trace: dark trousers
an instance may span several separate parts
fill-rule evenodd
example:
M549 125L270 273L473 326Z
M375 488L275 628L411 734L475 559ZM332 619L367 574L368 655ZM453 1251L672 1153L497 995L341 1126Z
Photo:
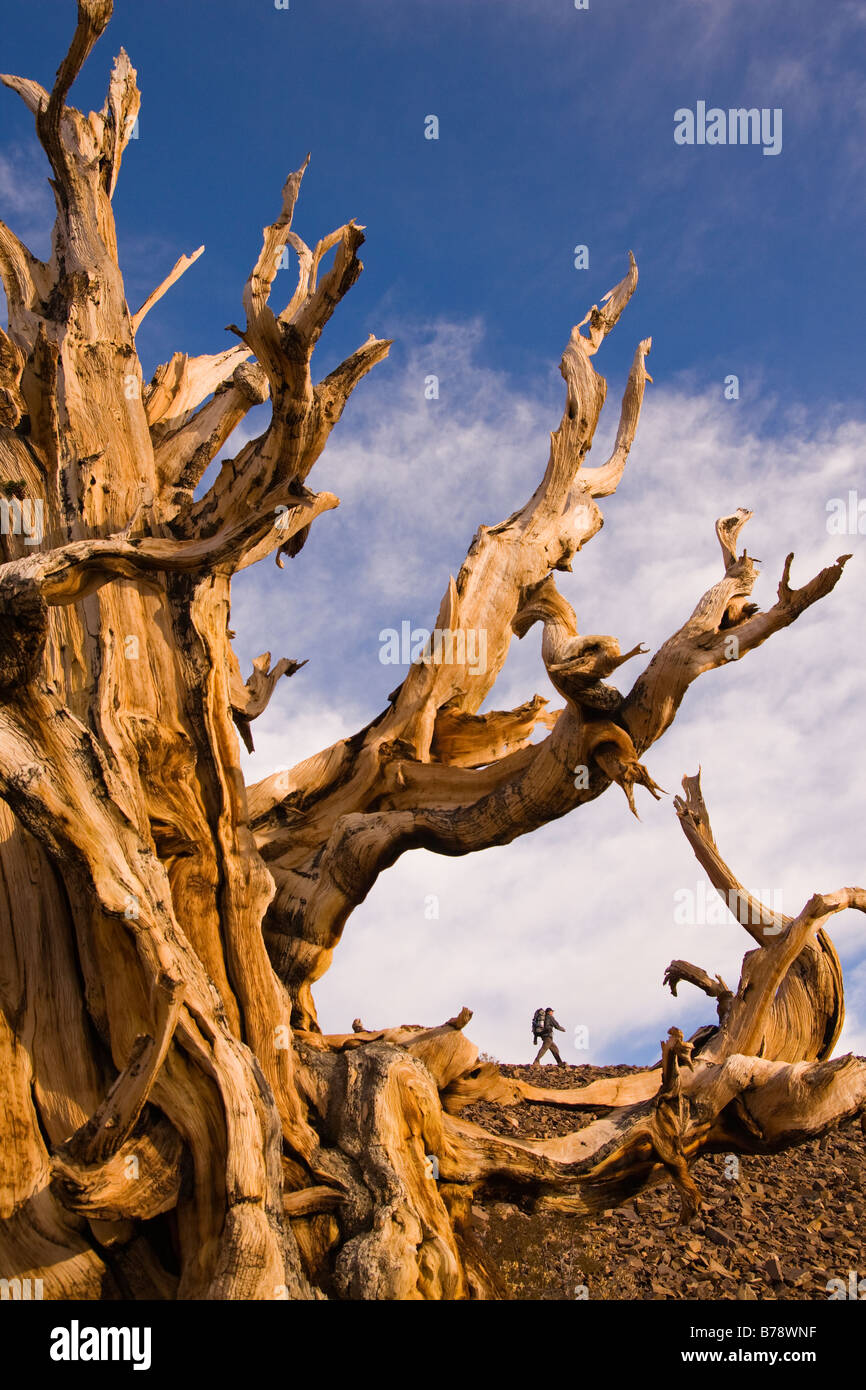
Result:
M558 1064L563 1065L561 1056L552 1035L542 1035L542 1045L532 1065L538 1064L547 1051L552 1052Z

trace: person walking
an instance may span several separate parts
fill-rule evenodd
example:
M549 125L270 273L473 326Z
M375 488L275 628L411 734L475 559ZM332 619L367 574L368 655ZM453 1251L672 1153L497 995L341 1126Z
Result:
M542 1041L542 1045L532 1065L539 1064L546 1052L552 1051L558 1065L564 1065L557 1046L553 1039L554 1030L566 1031L555 1019L552 1007L546 1007L538 1034Z

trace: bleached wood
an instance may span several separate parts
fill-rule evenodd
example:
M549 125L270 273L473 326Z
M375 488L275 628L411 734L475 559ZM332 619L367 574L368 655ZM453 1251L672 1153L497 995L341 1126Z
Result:
M352 392L391 346L373 335L317 383L313 352L329 320L360 275L364 229L353 220L308 244L292 226L307 161L289 178L246 285L240 345L192 358L178 351L144 383L134 329L191 258L183 258L135 315L126 303L111 201L140 100L133 67L121 51L101 111L84 115L67 103L72 84L111 16L111 0L80 0L76 29L50 92L28 79L4 78L33 114L58 195L51 259L42 263L0 223L0 270L7 293L10 327L0 337L0 483L44 508L41 535L0 534L0 1264L0 1276L39 1277L53 1300L134 1297L189 1299L443 1299L494 1296L492 1272L468 1231L472 1202L506 1186L529 1205L575 1212L604 1211L655 1181L674 1181L687 1219L701 1201L689 1164L708 1148L763 1153L813 1137L866 1105L866 1068L857 1059L831 1057L843 1011L841 971L823 925L835 911L866 907L862 889L817 896L746 958L736 994L701 967L673 961L667 983L690 980L722 1005L719 1029L692 1042L671 1031L657 1069L554 1092L503 1076L466 1035L467 1007L436 1027L407 1024L322 1037L312 995L351 914L386 868L413 847L459 856L525 835L620 784L634 810L634 785L661 794L641 759L667 728L696 676L762 643L836 586L846 556L794 591L787 558L775 607L763 613L750 600L757 566L735 549L745 510L717 521L725 572L625 692L607 679L642 647L623 653L616 635L584 633L554 582L603 525L599 502L621 484L640 417L650 339L637 346L622 402L615 446L606 464L586 466L607 388L592 361L637 288L637 263L572 331L560 362L567 400L540 481L527 502L496 526L481 526L441 601L436 626L456 638L485 634L486 662L458 646L453 661L417 661L366 728L245 789L238 741L300 663L262 653L245 682L231 644L231 577L263 557L292 558L338 497L306 483ZM557 1139L502 1139L461 1115L477 1101L604 1109L604 1117ZM541 665L565 707L548 711L544 695L482 714L516 633L526 635L542 622ZM718 855L695 778L687 781L680 822L715 885L753 903ZM194 490L249 410L270 400L270 424L223 464L202 498ZM283 247L298 255L297 283L282 310L269 304ZM177 1273L163 1267L160 1252L172 1244Z
M206 248L202 245L189 255L182 255L177 261L167 276L151 293L145 300L139 309L132 317L133 332L137 333L141 323L151 309L181 277L190 266L195 263L204 252Z

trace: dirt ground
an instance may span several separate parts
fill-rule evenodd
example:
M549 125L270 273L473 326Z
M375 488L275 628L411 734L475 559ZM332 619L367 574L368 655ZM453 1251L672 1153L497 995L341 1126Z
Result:
M497 1202L474 1206L472 1235L495 1268L502 1297L517 1300L554 1300L584 1298L599 1300L661 1299L828 1300L828 1280L841 1278L848 1287L850 1271L866 1281L866 1163L859 1121L855 1120L820 1140L772 1157L712 1155L699 1159L691 1170L705 1201L698 1219L686 1228L678 1228L679 1198L670 1183L659 1186L618 1209L592 1219L530 1214L513 1203ZM548 1138L582 1127L596 1117L589 1112L560 1111L534 1102L511 1107L480 1104L464 1109L462 1116L503 1134ZM547 1087L573 1087L598 1078L644 1070L636 1067L542 1066L501 1066L502 1072Z

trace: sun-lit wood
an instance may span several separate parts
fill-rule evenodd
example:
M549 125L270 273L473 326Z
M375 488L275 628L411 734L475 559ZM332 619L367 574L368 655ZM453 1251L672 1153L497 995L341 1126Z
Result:
M144 382L134 330L196 256L183 258L135 314L126 303L110 203L139 103L135 70L121 51L102 111L85 116L66 102L73 82L112 14L110 0L79 0L77 27L51 93L28 79L2 78L28 105L52 169L59 204L51 259L43 264L0 223L0 269L9 304L9 331L0 335L0 488L41 524L0 534L0 1275L42 1278L46 1298L439 1299L494 1296L485 1260L464 1236L469 1208L491 1182L561 1211L602 1210L667 1177L680 1189L686 1219L701 1201L688 1164L707 1147L766 1152L813 1137L866 1102L866 1068L854 1059L829 1060L842 1020L842 972L823 925L834 911L866 905L862 889L815 897L747 956L737 992L688 962L672 962L667 983L693 982L718 1002L720 1025L697 1040L667 1039L659 1070L549 1093L501 1075L465 1036L468 1008L438 1027L405 1026L322 1036L312 996L350 916L384 869L413 847L454 855L506 843L593 800L617 782L636 811L635 789L661 794L642 759L667 728L693 679L758 645L835 587L845 557L793 590L787 558L776 604L765 613L748 601L758 570L736 547L743 509L717 522L724 572L627 690L607 678L645 650L610 635L584 635L554 582L603 524L599 504L622 480L645 392L648 339L635 350L610 460L586 465L607 388L591 362L637 287L637 264L572 332L561 361L567 403L535 493L497 526L481 526L443 596L435 628L451 637L453 661L416 661L367 728L245 789L238 746L271 698L304 698L284 682L303 662L262 653L246 681L231 646L231 576L271 554L282 567L338 498L306 483L352 391L390 348L372 336L318 383L311 362L320 335L361 272L362 228L352 221L307 246L292 226L306 162L289 179L246 286L239 343L193 360L179 352ZM460 1116L477 1099L605 1110L605 1117L556 1140L502 1139ZM540 693L511 709L479 714L516 634L525 635L542 623ZM749 899L718 856L695 778L676 812L712 883ZM272 420L195 496L204 473L249 409L269 400ZM269 305L280 254L289 245L298 254L298 282L282 311ZM470 655L467 634L483 634L484 661ZM547 677L564 704L549 711Z

